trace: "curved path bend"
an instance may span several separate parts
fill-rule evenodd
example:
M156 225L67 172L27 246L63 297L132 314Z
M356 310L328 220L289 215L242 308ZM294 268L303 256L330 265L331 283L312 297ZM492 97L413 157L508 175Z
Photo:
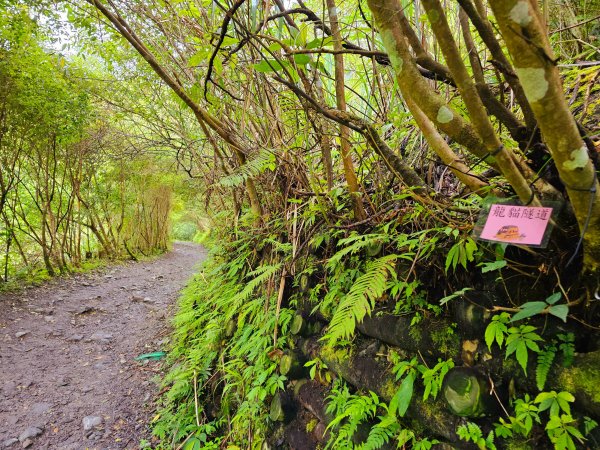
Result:
M202 247L188 243L175 243L172 251L153 261L122 264L89 274L54 280L43 286L0 296L0 448L16 449L81 450L137 449L141 439L149 439L148 425L157 391L153 378L161 371L161 362L140 363L134 359L138 355L164 349L168 339L169 321L178 294L206 254Z

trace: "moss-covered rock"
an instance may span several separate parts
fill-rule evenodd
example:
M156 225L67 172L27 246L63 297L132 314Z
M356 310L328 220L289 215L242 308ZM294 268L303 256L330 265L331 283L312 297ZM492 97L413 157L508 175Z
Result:
M459 367L451 370L445 377L443 391L444 396L452 413L459 416L472 418L484 416L488 413L491 399L489 393L490 389L487 380L472 368Z
M553 388L558 389L572 393L575 397L578 404L585 412L596 420L600 420L600 351L590 352L591 353L580 354L576 356L572 365L567 368L562 367L556 370L555 377L549 377L549 383Z

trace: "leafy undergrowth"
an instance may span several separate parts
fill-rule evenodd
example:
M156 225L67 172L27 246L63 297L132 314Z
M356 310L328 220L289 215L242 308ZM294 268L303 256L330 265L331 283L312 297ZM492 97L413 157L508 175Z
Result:
M38 286L53 279L44 268L26 268L17 272L10 278L8 282L0 282L0 292L13 292L27 287ZM58 277L65 276L76 273L88 273L106 266L111 262L105 259L91 259L83 262L78 266L69 266L64 273L57 275Z
M599 374L584 369L596 356L593 310L584 307L586 292L567 271L557 272L563 254L551 247L542 253L475 241L462 220L479 205L463 205L454 212L414 205L403 195L382 222L359 228L340 222L331 227L311 219L310 207L305 213L302 239L293 240L286 222L275 220L260 229L226 229L201 272L194 277L180 299L161 407L153 425L159 448L349 448L372 449L385 447L427 449L445 443L461 448L470 444L480 448L572 448L595 447L599 400L593 392ZM391 341L380 328L374 335L364 320L406 323L408 330ZM322 416L301 397L306 386L314 386L326 407ZM300 367L290 371L288 361ZM452 396L462 389L458 401ZM222 236L237 236L228 242Z
M14 292L24 288L42 285L52 280L53 278L68 277L74 274L84 274L93 272L111 266L124 263L132 259L124 256L120 258L93 258L82 261L79 265L68 265L62 272L52 276L48 274L47 270L40 267L31 267L23 268L12 275L8 282L0 282L0 292ZM147 255L137 254L136 257L137 261L152 261L164 254L164 251L156 249Z

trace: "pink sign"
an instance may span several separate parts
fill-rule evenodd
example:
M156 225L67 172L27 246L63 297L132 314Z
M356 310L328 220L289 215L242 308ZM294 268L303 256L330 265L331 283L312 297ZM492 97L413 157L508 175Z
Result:
M480 238L491 241L525 245L541 245L548 224L551 217L553 208L549 207L531 207L514 205L492 204Z

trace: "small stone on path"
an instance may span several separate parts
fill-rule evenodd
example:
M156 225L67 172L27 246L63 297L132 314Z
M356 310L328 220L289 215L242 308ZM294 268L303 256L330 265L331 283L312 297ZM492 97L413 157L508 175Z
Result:
M80 315L93 312L96 310L94 307L89 306L85 306L77 309L73 309L72 312L72 313L76 315Z
M22 446L23 448L27 448L31 446L33 443L34 442L30 439L27 439L22 442Z
M15 333L15 337L20 338L30 333L30 331L22 331Z
M3 448L7 448L20 441L16 438L6 439L2 444Z
M102 418L99 416L85 416L82 421L83 427L85 431L88 431L102 424Z
M67 341L76 342L80 341L82 340L84 336L83 335L75 334L77 335L73 335L67 338Z
M22 443L26 442L25 441L38 436L42 433L41 429L37 427L31 426L32 427L28 427L25 431L20 434L18 440Z
M90 336L90 339L94 341L98 341L106 343L113 339L113 335L108 333L102 332L96 332Z

